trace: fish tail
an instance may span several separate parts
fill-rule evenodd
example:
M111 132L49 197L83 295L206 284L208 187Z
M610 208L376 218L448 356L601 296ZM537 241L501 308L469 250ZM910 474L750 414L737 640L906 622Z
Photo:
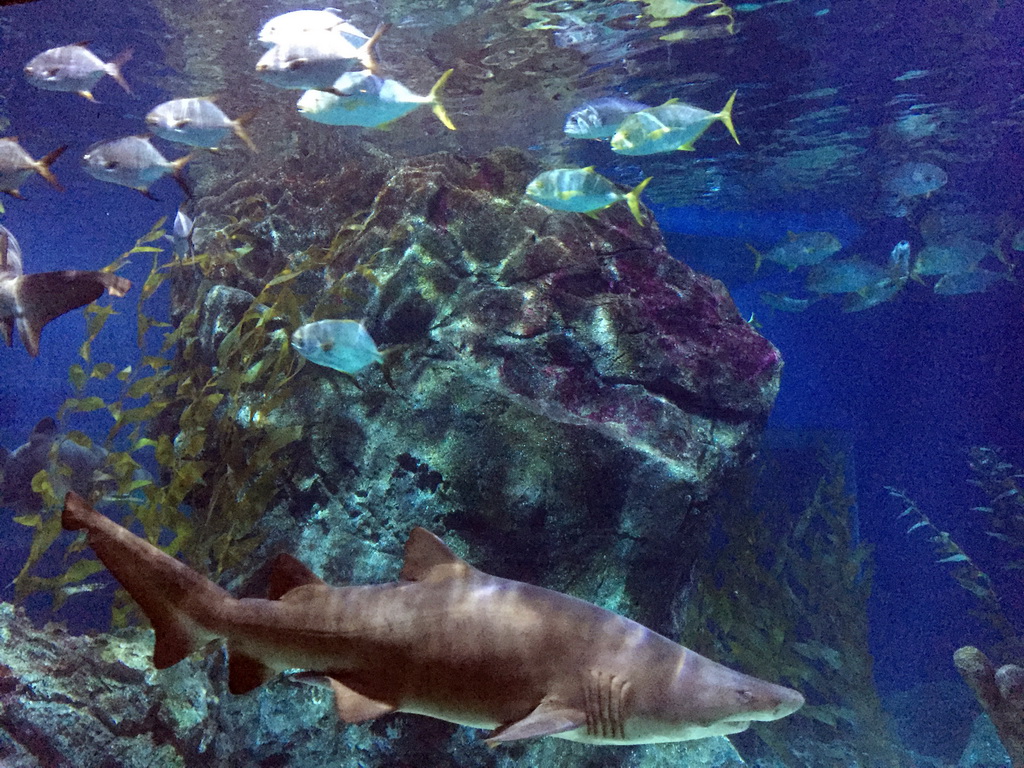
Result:
M391 23L382 23L377 26L372 36L359 48L360 60L366 69L375 75L378 69L378 66L374 51L375 46L383 34L391 27Z
M177 663L219 635L212 627L218 623L217 613L235 601L227 592L192 569L93 509L84 498L70 491L65 498L62 523L65 530L86 530L88 544L102 563L107 567L145 613L156 631L153 665L162 669Z
M49 153L35 162L35 170L49 183L59 191L63 192L64 188L59 182L50 169L50 165L58 159L67 149L69 145L63 145Z
M758 250L748 243L747 242L746 246L753 254L755 258L754 271L755 275L758 272L763 261L763 254Z
M440 100L441 93L448 79L455 69L449 69L443 73L431 89L428 95L432 110L435 116L450 130L456 130Z
M741 144L732 121L732 111L737 91L733 91L726 104L716 118L721 121L725 125L737 144Z
M254 109L249 112L232 121L232 129L236 136L254 153L258 153L257 147L250 137L244 126L253 119L259 110Z
M640 203L639 199L641 194L653 177L648 177L642 181L628 193L626 194L625 199L630 211L638 223L644 227L644 221L641 214L640 207Z
M105 65L105 70L127 93L132 94L131 88L121 74L121 67L131 59L134 53L134 48L127 48L113 60Z
M193 154L189 154L170 162L173 177L185 194L187 198L192 198L192 191L182 173L183 167L193 158Z

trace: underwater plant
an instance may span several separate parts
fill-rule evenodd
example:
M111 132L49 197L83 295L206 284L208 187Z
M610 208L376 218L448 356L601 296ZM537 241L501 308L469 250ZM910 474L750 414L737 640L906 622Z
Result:
M255 524L275 498L296 456L282 449L302 437L303 424L285 417L284 403L292 397L291 380L304 363L290 348L289 331L303 323L301 307L307 298L291 288L306 271L321 269L334 258L340 243L358 228L346 224L328 249L313 248L271 277L215 343L214 360L203 353L202 302L198 302L172 326L152 313L148 303L165 281L187 269L195 270L210 290L210 277L222 272L253 250L239 221L211 237L212 248L191 258L176 256L162 263L163 219L106 269L115 271L139 255L151 256L152 265L139 296L137 311L140 362L120 368L108 361L93 361L91 347L114 310L93 304L88 308L87 337L80 347L81 362L70 367L69 380L77 394L63 403L57 418L105 410L113 422L103 442L117 491L131 509L125 525L138 524L148 540L215 576L244 561L264 538ZM102 565L95 560L74 560L56 577L34 573L60 532L55 479L42 469L33 480L33 489L45 499L46 512L14 518L35 531L29 554L16 582L16 595L49 592L56 608ZM338 280L311 312L315 318L323 305L356 300L347 280ZM119 392L113 399L89 392L91 383L118 381ZM156 464L157 479L139 479L138 469ZM127 603L122 599L115 608L115 623L123 623ZM93 444L87 435L75 431L72 438L88 448ZM150 331L163 331L154 351ZM372 280L372 275L359 273L358 280Z

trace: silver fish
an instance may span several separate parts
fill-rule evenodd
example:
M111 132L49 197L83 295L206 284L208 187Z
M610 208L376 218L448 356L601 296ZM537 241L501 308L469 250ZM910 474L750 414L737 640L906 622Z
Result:
M842 243L830 232L789 233L787 238L763 253L747 243L747 247L755 256L754 272L758 271L763 261L768 260L784 266L791 271L798 267L818 264L842 249Z
M611 138L611 149L618 154L633 156L677 151L692 151L694 142L699 138L716 122L722 121L738 145L740 142L732 121L732 112L737 91L733 91L723 109L716 113L671 99L663 104L636 112L625 119Z
M176 258L194 258L193 236L195 223L183 210L179 209L176 214L170 233L163 236L172 244L173 252Z
M763 303L776 310L788 312L800 312L804 311L817 302L821 300L821 296L809 298L799 298L783 294L768 292L761 292L759 295Z
M346 73L335 82L331 92L316 90L307 90L297 102L297 109L302 116L315 122L340 126L380 127L388 124L424 105L430 105L435 116L450 130L456 129L440 101L440 94L447 80L454 70L448 69L438 80L427 95L415 94L402 84L392 79L383 79L366 71Z
M571 138L604 140L611 139L626 118L642 109L648 109L649 105L621 97L605 97L589 101L572 110L567 116L563 131Z
M173 142L204 148L216 148L229 133L233 133L254 152L258 150L244 128L244 124L254 116L253 112L234 120L230 118L211 100L204 98L184 98L166 101L153 108L146 116L146 123L156 135Z
M943 186L947 183L948 177L943 169L933 164L925 162L906 162L892 169L886 174L884 180L886 188L891 192L901 198L906 198L929 195Z
M39 352L39 339L42 328L53 319L96 300L106 292L113 296L124 297L132 284L126 279L110 273L72 270L24 274L22 253L19 243L9 230L0 225L0 334L8 346L12 346L15 324L22 342L31 356L36 357Z
M258 41L268 47L304 37L310 33L327 32L339 35L357 48L365 43L369 37L343 18L339 10L332 8L326 8L320 11L310 10L299 10L285 13L274 17L264 24L258 36Z
M997 272L981 268L977 268L965 272L944 274L935 284L933 289L936 294L943 295L962 295L985 292L992 285L1007 278L1007 272Z
M257 75L263 80L280 88L307 90L331 90L336 80L345 73L356 69L376 70L373 48L388 25L380 25L372 37L360 46L354 46L342 36L329 32L310 33L302 37L277 44L262 56L256 66Z
M888 271L883 267L857 259L825 261L812 267L806 281L807 289L817 293L853 293L876 285L890 278Z
M59 147L38 160L34 160L19 144L16 137L0 138L0 190L16 198L21 198L19 187L32 173L37 173L60 192L65 190L50 169L51 164L67 149L68 145Z
M127 49L109 63L105 63L87 49L87 41L49 49L32 58L24 67L25 78L33 85L42 89L77 93L91 101L96 101L90 91L103 76L110 75L126 92L131 93L131 89L121 74L121 67L132 57L133 49Z
M191 158L190 154L170 162L154 147L146 136L132 136L98 143L89 148L83 157L83 166L87 173L100 180L136 189L145 196L152 198L148 190L151 184L168 174L172 175L188 196L192 195L180 172L182 168Z
M970 271L991 252L991 247L986 243L968 238L953 238L941 244L928 245L919 252L914 262L913 273L918 276L962 273Z
M354 374L374 363L383 363L383 358L373 340L362 323L352 320L329 319L305 324L294 331L291 337L292 345L300 355L314 363L345 373Z

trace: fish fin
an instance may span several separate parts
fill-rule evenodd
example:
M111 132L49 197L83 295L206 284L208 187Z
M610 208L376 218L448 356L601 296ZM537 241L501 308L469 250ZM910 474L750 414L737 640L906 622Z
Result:
M24 196L20 192L19 190L15 189L6 189L2 191L8 195L16 199L23 200Z
M250 692L272 678L277 673L256 658L232 649L229 642L228 653L228 689L231 694L242 694Z
M245 125L251 121L259 111L258 108L250 111L232 121L232 129L236 136L254 153L258 153L258 149L246 130Z
M14 318L0 318L0 336L2 336L7 346L10 347L13 345L13 340Z
M317 576L306 566L291 554L281 553L275 558L271 567L267 599L272 600L279 600L287 593L298 587L310 584L324 584L325 582Z
M122 77L121 67L131 59L134 53L134 49L130 47L123 51L113 60L105 65L105 70L128 94L132 94L132 91L126 80Z
M172 126L177 129L182 128L191 124L192 120L188 118L184 118L177 121Z
M37 273L19 276L15 290L16 299L23 312L17 319L18 332L29 354L34 357L38 355L40 334L43 327L49 322L64 314L94 301L104 294L104 287L95 277L96 273L66 271L58 272Z
M65 497L61 526L66 530L86 529L88 544L100 560L128 592L150 621L156 633L153 663L159 670L171 666L202 647L217 636L199 624L194 615L215 613L219 601L231 598L226 592L187 566L93 509L84 498L70 491Z
M728 99L726 104L718 114L717 119L721 121L725 125L737 144L741 144L734 127L732 119L732 111L736 95L738 91L734 91Z
M52 151L35 162L35 170L49 183L59 191L63 192L64 188L59 182L56 177L50 170L50 166L54 162L67 150L68 146L65 144Z
M185 165L193 159L193 154L191 153L171 162L172 171L172 175L179 186L183 191L187 198L191 199L193 195L192 191L187 182L182 174L182 170Z
M448 79L455 70L451 67L441 75L429 92L428 97L434 114L449 130L456 130L440 100L440 94Z
M630 211L636 220L641 226L645 225L641 214L639 197L653 177L648 177L642 181L628 193L626 194L625 199Z
M80 95L85 98L89 101L93 103L99 103L94 97L89 90L81 90L76 92Z
M694 146L693 148L692 142L676 147L677 151L695 151Z
M665 106L675 104L679 102L679 101L678 97L673 97L668 100L661 105L661 106Z
M365 69L369 70L372 74L376 74L378 67L374 52L374 48L382 35L390 29L391 23L382 23L377 26L374 32L368 40L358 49L359 59L363 64Z
M347 723L355 723L367 721L394 712L398 708L394 704L369 697L354 690L335 678L328 676L327 681L335 697L335 707L340 719Z
M756 274L759 270L763 262L763 254L758 250L748 243L747 242L746 246L753 254L755 257L754 273Z
M554 735L577 729L586 724L586 713L580 709L566 705L550 697L545 697L537 707L522 719L499 727L486 737L485 742L490 746L510 741Z
M671 130L667 127L664 127L652 130L648 135L650 139L658 140L664 137Z
M154 195L147 189L137 188L136 190L146 198L155 202L161 202L161 199Z
M405 546L404 563L398 579L405 581L434 581L465 577L475 569L450 550L440 538L421 527L415 527L411 532Z

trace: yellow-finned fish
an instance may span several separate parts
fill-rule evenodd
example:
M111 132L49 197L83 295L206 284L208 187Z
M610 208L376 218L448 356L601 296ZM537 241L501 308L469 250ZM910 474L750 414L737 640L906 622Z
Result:
M676 151L692 151L694 142L703 135L712 124L722 121L738 145L740 142L732 121L732 111L736 95L735 90L720 112L712 112L672 99L661 105L636 112L625 119L611 139L611 147L616 153L626 155L644 155Z
M150 185L165 175L171 174L189 197L191 193L181 174L182 167L192 158L190 154L172 161L167 160L157 149L152 146L147 136L130 136L119 139L100 142L89 148L83 157L83 166L87 173L99 180L135 189L147 197L154 198L148 191Z
M131 90L121 73L121 67L131 58L133 51L129 47L111 62L104 62L88 50L86 41L73 44L49 49L33 57L24 67L24 74L29 83L42 89L77 93L90 101L96 101L90 91L103 76L109 75L130 95Z
M60 192L63 188L49 167L66 150L68 145L59 147L38 160L33 159L20 145L15 137L0 138L0 190L16 198L22 198L18 188L33 173L37 173Z
M243 125L254 116L255 111L234 120L230 118L209 98L182 98L167 101L155 106L145 117L146 122L156 135L173 142L205 148L216 148L229 133L233 133L255 153L257 149Z
M330 90L337 79L346 72L361 69L376 71L376 62L373 56L373 48L389 25L380 25L372 36L360 46L355 46L342 35L327 31L311 32L301 37L278 43L261 57L256 66L257 75L263 80L279 88L305 90L309 89Z
M381 127L403 117L421 106L429 105L437 118L450 130L456 129L440 101L441 90L454 70L449 68L437 81L427 95L417 95L399 82L391 79L383 79L367 71L346 73L335 82L330 92L317 90L307 90L297 102L297 109L302 116L312 121L330 125L344 126Z
M558 210L577 212L593 215L596 211L604 209L620 201L625 201L636 221L643 227L644 223L640 210L639 197L652 178L646 178L627 194L623 192L609 180L599 174L591 166L583 169L556 169L542 173L530 182L526 190L526 195L542 205Z

